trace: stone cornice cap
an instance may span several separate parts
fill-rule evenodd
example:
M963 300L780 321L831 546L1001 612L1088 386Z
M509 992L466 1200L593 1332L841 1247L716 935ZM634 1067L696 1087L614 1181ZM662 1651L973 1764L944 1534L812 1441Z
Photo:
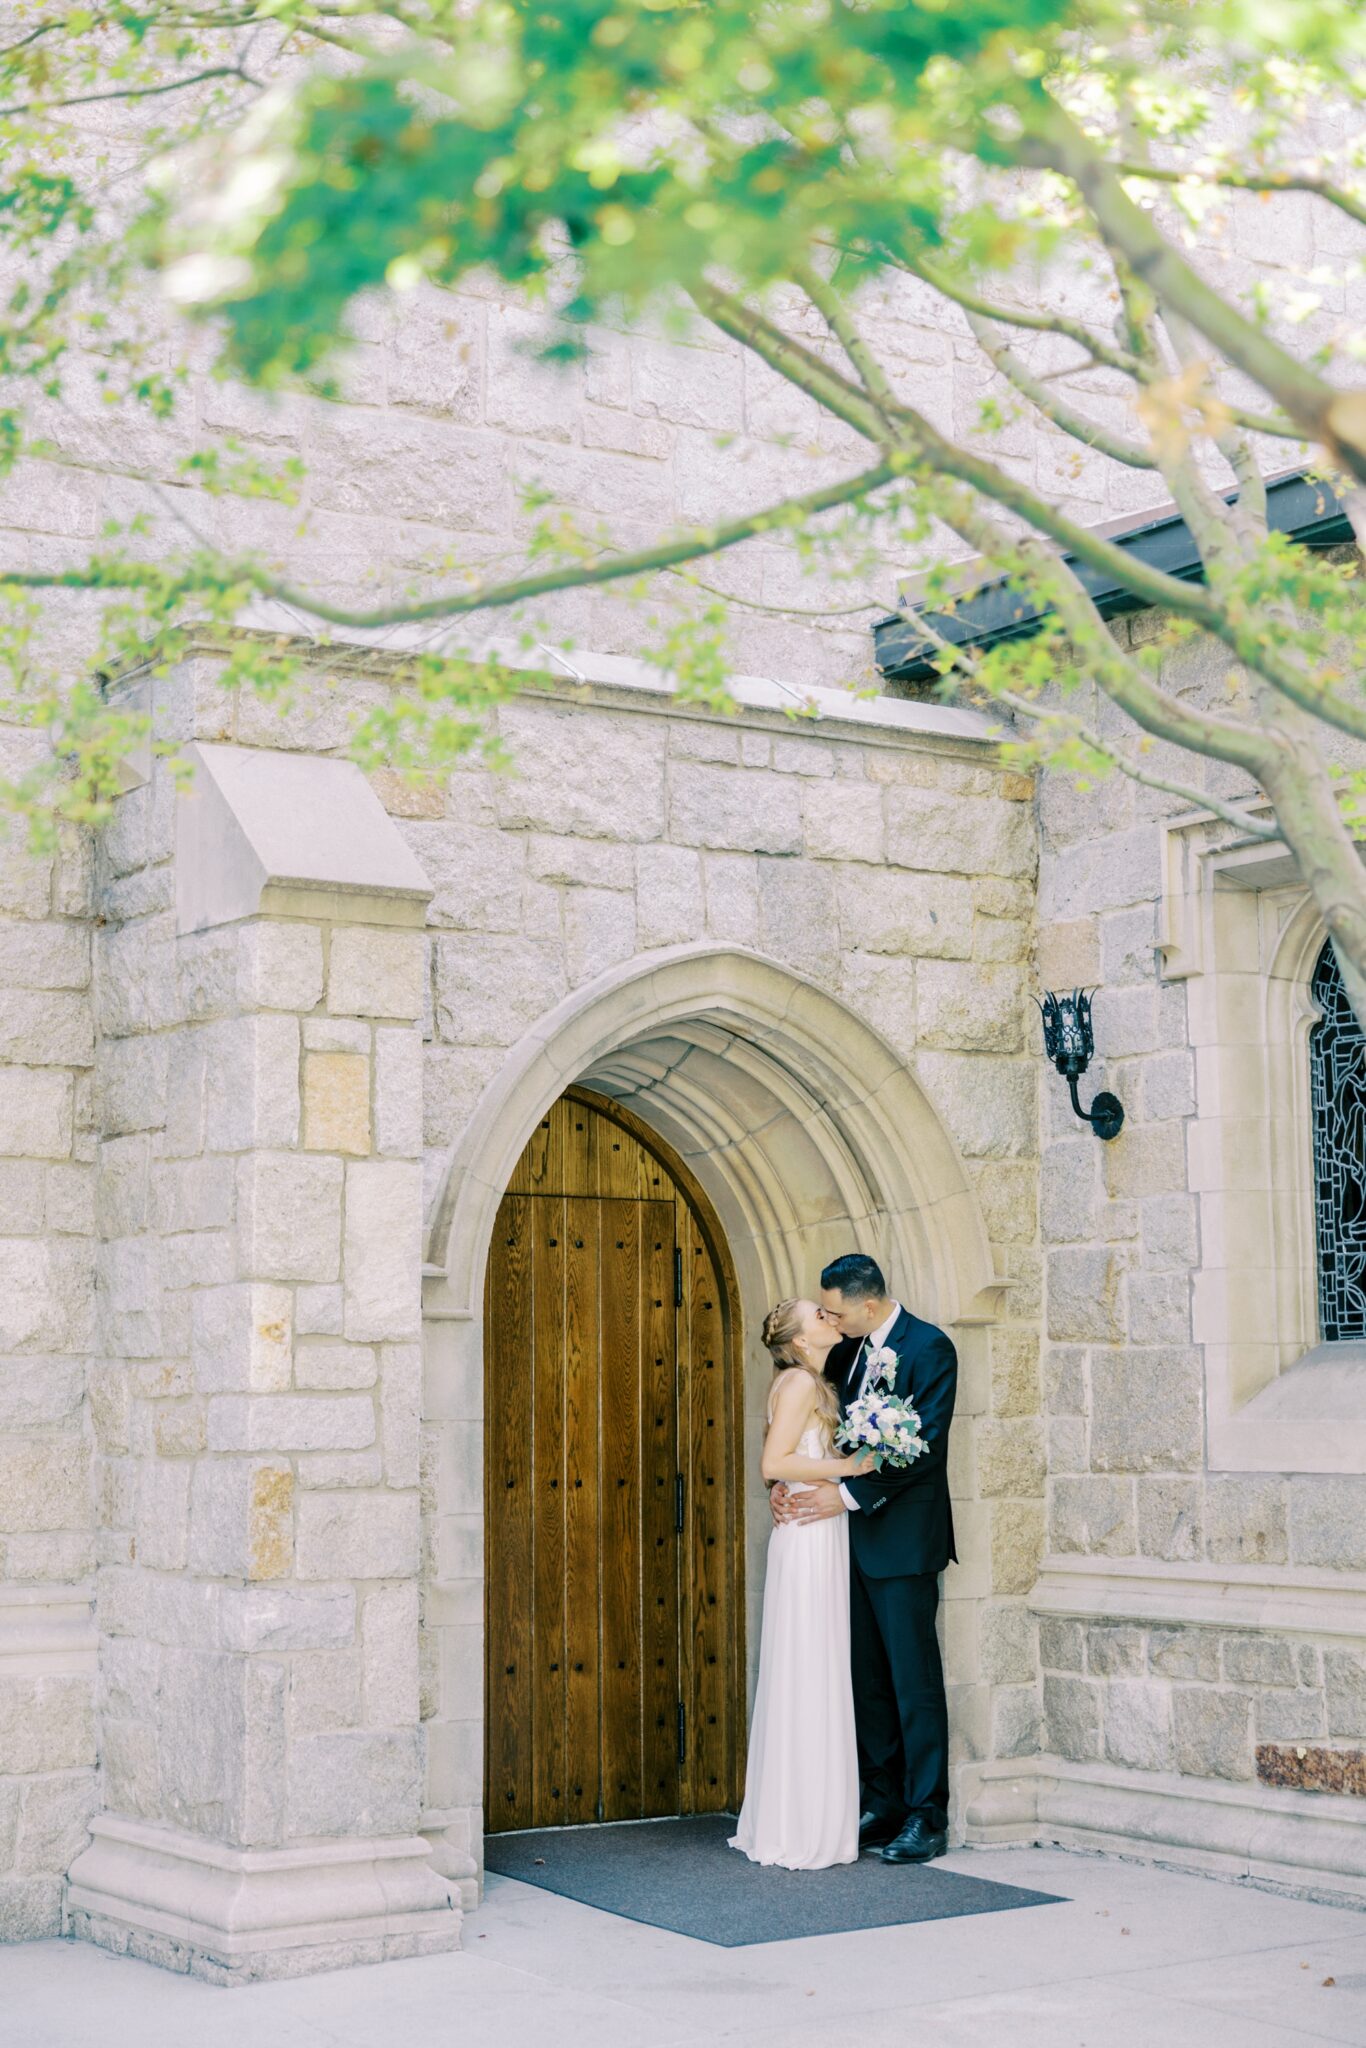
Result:
M352 762L306 754L200 742L184 750L194 776L176 797L176 893L178 930L183 934L261 914L340 919L350 923L421 926L434 888L359 768Z

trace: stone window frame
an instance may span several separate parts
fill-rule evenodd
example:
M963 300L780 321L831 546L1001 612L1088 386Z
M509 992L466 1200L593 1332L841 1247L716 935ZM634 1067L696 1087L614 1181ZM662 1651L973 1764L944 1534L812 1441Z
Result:
M1164 823L1164 889L1157 955L1159 978L1188 983L1189 1034L1196 1061L1197 1107L1188 1132L1189 1186L1199 1201L1201 1254L1193 1285L1193 1334L1205 1357L1207 1467L1213 1471L1342 1473L1366 1468L1366 1345L1320 1342L1308 1039L1319 1013L1309 987L1327 931L1290 854L1281 842L1247 842L1208 813L1192 811Z
M1310 992L1322 1011L1322 1022L1311 1032L1309 1043L1316 1244L1321 1336L1338 1345L1366 1337L1366 1245L1361 1233L1365 1168L1362 1079L1366 1077L1366 1035L1353 1007L1334 944L1325 939L1314 969Z

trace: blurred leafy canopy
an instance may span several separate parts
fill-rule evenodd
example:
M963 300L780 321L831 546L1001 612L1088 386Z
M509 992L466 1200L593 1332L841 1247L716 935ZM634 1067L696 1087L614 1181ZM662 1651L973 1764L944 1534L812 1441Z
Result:
M1362 615L1352 563L1324 563L1267 531L1260 475L1283 456L1366 485L1366 341L1330 311L1363 268L1360 254L1219 286L1197 254L1235 193L1295 192L1366 228L1365 10L1354 0L651 0L146 1L141 7L22 8L1 60L0 253L18 278L0 319L0 375L39 398L0 413L0 463L71 454L60 419L75 358L113 404L177 418L188 366L141 307L149 274L223 340L220 368L259 384L324 390L366 294L495 279L554 313L548 356L583 353L594 321L708 319L865 447L843 479L632 549L530 493L520 562L491 572L452 556L438 585L350 604L297 587L257 554L169 546L140 513L61 565L0 566L14 614L0 657L28 718L58 742L60 816L103 816L128 728L88 684L34 679L35 591L62 589L101 600L101 663L165 667L205 620L231 643L230 679L278 696L300 673L296 638L231 638L245 602L266 597L312 628L436 627L508 610L535 643L527 607L564 590L609 585L652 602L666 578L690 580L700 601L661 625L656 654L695 695L724 708L726 604L695 565L746 540L780 536L805 564L882 585L887 546L933 563L946 537L1051 609L1036 640L980 655L937 645L942 688L1003 706L1015 759L1127 774L1256 838L1282 832L1300 857L1366 1016L1366 885L1352 839L1366 780L1342 742L1366 743ZM361 755L411 769L479 743L486 708L513 685L505 672L425 642L391 668L388 694L353 735ZM1147 572L1067 504L1067 476L1096 461L1158 474L1194 534L1205 572L1199 587ZM910 283L961 343L965 321L985 370L977 416L945 430L865 310ZM178 479L197 494L290 500L308 487L296 469L229 442L185 454ZM1116 578L1166 622L1144 647L1117 645L1067 558ZM1193 641L1215 644L1229 664L1224 700L1198 702L1167 687L1164 661ZM1000 439L1021 418L1071 451L1052 487L1036 487ZM962 596L964 571L930 567L920 599L950 611ZM1191 753L1238 771L1232 797L1187 781ZM21 777L12 801L39 805Z

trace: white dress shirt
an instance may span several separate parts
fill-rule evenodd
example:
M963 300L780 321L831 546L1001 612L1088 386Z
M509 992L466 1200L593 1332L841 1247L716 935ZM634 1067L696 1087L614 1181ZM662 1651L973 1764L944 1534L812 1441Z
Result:
M860 1362L862 1366L857 1393L862 1394L867 1379L869 1364L874 1353L887 1344L891 1332L897 1320L903 1312L902 1305L894 1300L891 1315L864 1339L860 1352L856 1357L850 1377L859 1372ZM840 1483L839 1490L849 1512L859 1512L859 1505L844 1483Z

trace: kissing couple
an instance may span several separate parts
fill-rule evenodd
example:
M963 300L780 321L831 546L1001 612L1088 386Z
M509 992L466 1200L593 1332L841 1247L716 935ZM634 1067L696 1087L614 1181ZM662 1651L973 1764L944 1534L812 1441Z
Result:
M863 1849L878 1848L888 1863L924 1862L946 1852L948 1822L947 1712L936 1626L939 1573L955 1556L945 1458L958 1378L955 1347L944 1331L912 1314L889 1295L882 1271L872 1257L854 1252L832 1261L820 1274L820 1298L778 1302L765 1319L762 1338L774 1361L762 1458L774 1524L768 1549L758 1684L749 1744L745 1797L732 1845L757 1863L806 1870L853 1862ZM861 1445L877 1437L865 1424L870 1399L885 1394L917 1416L920 1450L904 1465ZM840 1429L855 1446L850 1456L835 1452Z

